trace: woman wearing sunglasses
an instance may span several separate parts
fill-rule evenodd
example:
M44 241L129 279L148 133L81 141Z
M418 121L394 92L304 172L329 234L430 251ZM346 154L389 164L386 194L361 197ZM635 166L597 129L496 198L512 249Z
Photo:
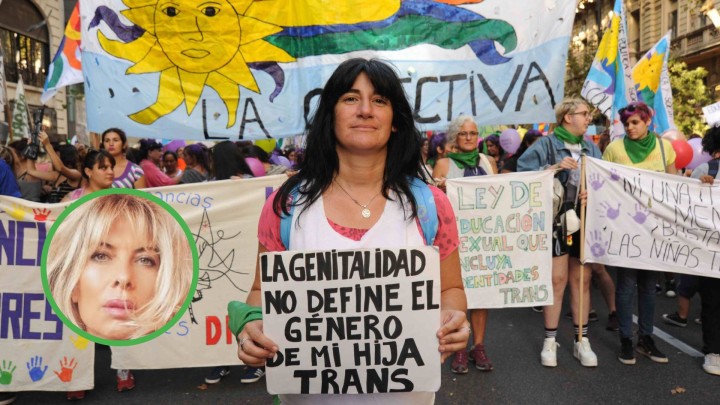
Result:
M587 328L590 305L590 293L591 271L589 265L584 268L582 287L580 283L581 273L579 241L579 230L570 231L566 225L567 214L574 210L577 199L580 177L580 167L579 162L582 155L599 158L601 153L595 144L584 140L584 135L592 118L592 111L587 103L581 98L569 98L564 100L554 108L558 125L552 134L536 141L518 160L517 166L518 172L526 171L553 170L564 190L563 199L553 221L552 260L552 279L554 299L553 303L544 307L543 311L545 331L545 338L541 355L541 365L548 367L557 367L557 344L556 339L565 288L569 281L570 285L572 314L575 331L574 355L584 367L596 367L598 362L587 337ZM583 288L582 315L578 310L580 302L580 288ZM582 327L581 340L577 339Z

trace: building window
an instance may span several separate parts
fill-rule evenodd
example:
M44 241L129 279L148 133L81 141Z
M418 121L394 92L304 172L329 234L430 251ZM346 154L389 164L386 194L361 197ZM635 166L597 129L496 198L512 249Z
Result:
M10 82L18 82L21 75L25 84L38 87L44 87L46 68L49 65L48 48L47 44L41 42L18 33L9 31L4 29L0 29L0 36L5 54L4 60L6 79Z
M668 29L672 30L671 37L674 40L677 36L678 14L676 9L675 11L670 12L668 15Z
M26 0L1 0L0 5L0 39L4 52L4 60L6 79L10 82L17 82L21 76L25 84L37 87L43 87L45 80L45 71L49 63L49 35L46 18L33 2Z

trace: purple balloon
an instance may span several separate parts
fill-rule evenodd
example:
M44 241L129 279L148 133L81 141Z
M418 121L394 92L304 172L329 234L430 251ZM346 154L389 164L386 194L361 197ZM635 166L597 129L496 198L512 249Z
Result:
M254 177L260 177L265 176L266 172L264 166L261 161L255 158L247 157L246 156L245 160L252 172Z
M702 144L702 138L693 138L688 141L688 143L692 148L693 153L693 157L691 161L687 166L688 169L694 170L698 166L711 160L711 156L707 152L703 151Z
M178 148L186 146L186 144L184 140L172 140L172 141L165 145L164 148L165 151L169 151L176 152Z
M503 131L500 136L500 145L504 151L511 154L515 153L518 149L521 143L521 139L520 135L516 129L509 128Z

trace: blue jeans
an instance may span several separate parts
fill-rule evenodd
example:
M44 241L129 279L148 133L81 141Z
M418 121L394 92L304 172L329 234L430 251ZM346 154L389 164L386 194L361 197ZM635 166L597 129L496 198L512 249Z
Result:
M655 295L656 276L655 272L619 267L615 267L617 274L616 297L617 314L619 325L619 333L621 338L632 338L632 329L633 301L635 290L637 284L638 296L638 316L639 332L641 336L650 336L653 332L653 324L656 293Z

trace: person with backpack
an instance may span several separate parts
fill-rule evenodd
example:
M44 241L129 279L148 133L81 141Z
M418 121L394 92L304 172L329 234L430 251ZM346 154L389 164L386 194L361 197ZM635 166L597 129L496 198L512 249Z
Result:
M616 301L621 347L618 359L622 364L631 365L636 363L632 342L633 334L633 298L636 288L638 293L638 314L639 336L635 351L649 358L656 363L668 363L668 357L657 348L652 338L656 293L656 273L652 271L614 266L607 266L615 269L617 273ZM675 161L676 155L669 141L660 138L653 132L649 130L653 112L644 102L634 102L619 110L620 119L625 129L626 134L624 138L615 140L609 144L603 155L604 160L641 169L676 174Z
M544 307L543 313L545 328L545 338L541 355L541 365L548 367L557 367L557 330L562 309L564 290L570 281L571 306L575 332L574 355L584 367L596 367L598 363L597 358L590 345L587 335L587 329L590 305L591 266L584 267L583 286L579 285L581 276L579 220L574 228L570 218L577 219L580 179L580 160L583 155L596 158L601 158L600 151L595 144L584 139L584 135L592 118L592 111L587 102L579 98L566 98L554 108L558 125L553 133L536 141L517 161L518 172L526 171L551 170L556 171L554 192L555 194L552 251L552 279L554 299L553 304ZM583 291L582 314L579 313L581 287Z
M440 254L441 328L425 331L438 339L438 354L443 361L454 352L466 348L469 336L469 324L465 316L466 300L461 277L458 250L459 240L453 212L447 197L438 188L427 185L421 155L422 138L414 123L412 109L395 70L380 60L356 58L341 63L323 88L316 111L307 129L306 153L316 158L303 160L297 174L291 177L268 199L262 210L258 228L259 254L270 251L380 248L396 248L426 245L438 246ZM235 302L229 305L230 326L238 341L238 357L246 364L258 368L279 351L278 347L263 331L260 272L258 265L254 284L245 304ZM428 404L434 403L434 392L415 392L353 394L352 403L359 404L409 403ZM281 403L344 403L350 399L342 395L297 395L280 395ZM399 283L410 283L408 279L400 278Z
M698 288L701 298L701 319L705 357L703 367L705 372L715 375L720 375L720 278L698 277ZM694 170L691 177L698 179L702 182L712 185L720 173L719 169L720 163L720 126L716 125L707 131L702 141L703 150L711 155L712 159L708 162L700 165Z

